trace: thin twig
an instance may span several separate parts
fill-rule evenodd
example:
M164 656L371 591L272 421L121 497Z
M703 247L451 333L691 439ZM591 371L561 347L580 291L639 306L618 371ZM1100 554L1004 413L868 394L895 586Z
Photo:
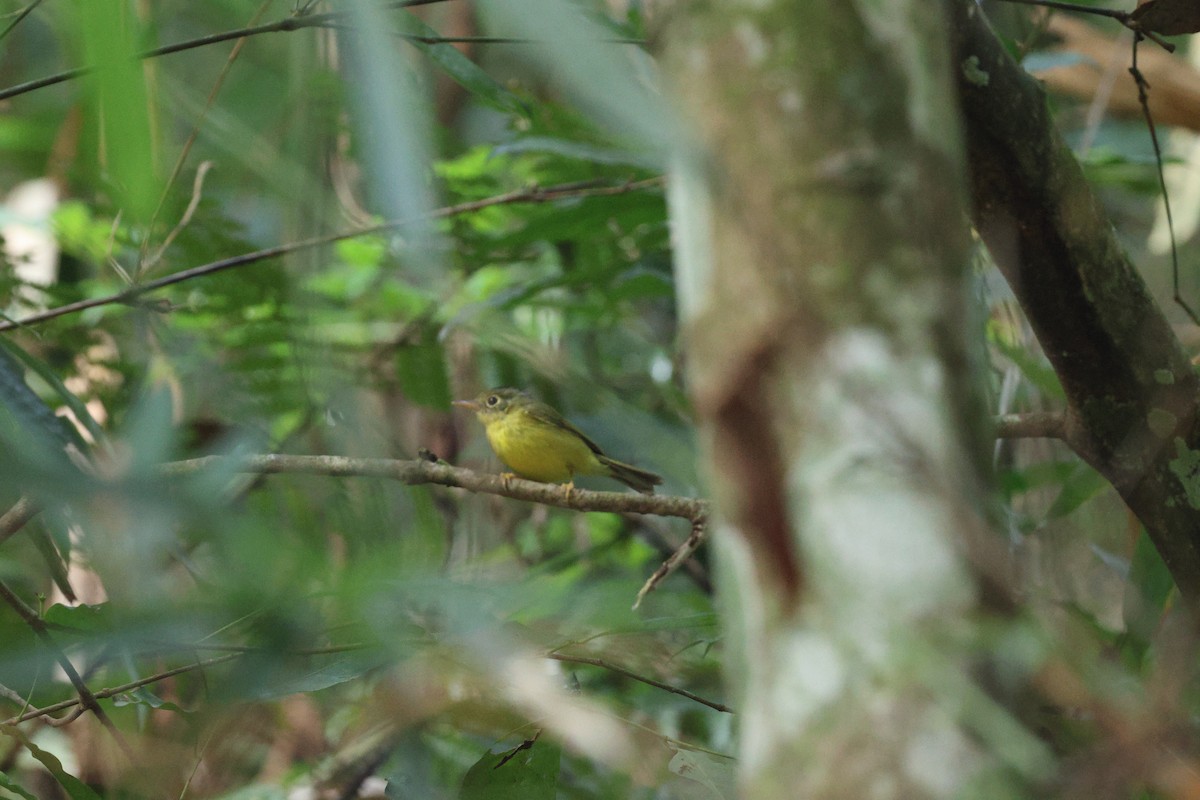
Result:
M706 699L689 691L633 672L625 668L597 658L570 655L556 652L552 652L547 657L551 659L566 663L573 663L594 666L601 668L677 695L682 696L721 712L728 713L735 713L732 708L723 704Z
M142 295L160 288L214 273L353 238L387 232L412 224L419 219L439 219L475 211L496 205L553 202L561 199L619 195L661 184L662 177L609 185L596 181L577 182L542 188L533 187L438 209L423 217L392 221L357 230L327 235L271 247L185 270L102 297L79 301L36 313L19 320L0 321L0 331L26 326L96 307L117 303L131 303Z
M43 0L34 0L18 13L14 19L0 34L0 40L6 38L10 32L34 10L38 7Z
M1131 65L1129 70L1137 88L1139 100L1150 136L1155 156L1156 168L1163 200L1168 231L1172 269L1173 301L1183 309L1193 323L1200 326L1200 317L1183 298L1180 289L1179 261L1171 207L1160 145L1148 101L1149 84L1137 66L1138 45L1143 35L1135 32L1132 48Z
M95 699L107 699L184 673L217 665L242 657L243 653L231 653L157 673L116 687L102 689L93 693ZM80 705L79 697L40 708L30 710L22 714L3 721L0 725L10 725L53 714Z
M1104 16L1115 20L1136 34L1150 39L1168 52L1173 53L1176 49L1174 45L1155 32L1142 29L1137 20L1128 12L1100 7L1088 6L1054 0L1003 0L1010 3L1036 6L1065 11Z
M348 12L330 12L297 17L287 17L274 22L227 31L163 46L145 51L135 56L140 61L234 40L272 33L289 32L310 28L324 28L343 25ZM56 74L14 85L0 91L0 100L8 99L37 90L69 81L91 73L96 68L87 66L66 70ZM468 37L436 37L405 35L404 38L431 44L452 43L472 40ZM389 7L398 9L430 4L442 0L407 0L406 2L390 3ZM613 40L622 43L637 44L640 42Z
M636 611L648 593L654 590L657 586L691 557L703 542L707 534L707 516L692 519L692 529L688 537L664 563L646 581L636 595L632 608Z

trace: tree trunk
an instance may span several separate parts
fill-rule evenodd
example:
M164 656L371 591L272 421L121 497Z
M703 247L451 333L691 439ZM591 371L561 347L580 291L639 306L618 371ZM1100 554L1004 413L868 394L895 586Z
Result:
M974 653L968 639L981 597L964 542L986 542L983 408L975 396L969 325L962 152L942 4L924 1L807 3L761 0L755 3L685 3L666 28L665 64L696 138L672 178L671 191L691 384L719 516L715 526L731 653L729 676L740 697L742 787L745 797L948 797L1000 775L998 751L1015 774L1045 769L1044 750L976 687L966 668Z

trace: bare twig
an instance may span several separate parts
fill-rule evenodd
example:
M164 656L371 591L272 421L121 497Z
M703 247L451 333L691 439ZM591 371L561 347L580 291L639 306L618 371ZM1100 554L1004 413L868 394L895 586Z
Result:
M28 522L42 510L26 496L22 496L12 507L0 517L0 544L5 541L17 532Z
M1137 87L1139 100L1152 143L1164 207L1169 239L1172 269L1173 301L1183 309L1193 323L1200 326L1200 318L1182 296L1180 290L1178 253L1168 189L1166 182L1162 154L1157 132L1148 102L1148 93L1149 85L1137 65L1138 45L1142 38L1142 33L1135 33L1132 48L1131 64L1129 71Z
M655 571L638 592L632 609L637 609L646 595L653 590L682 564L686 562L702 543L706 537L707 529L707 516L692 519L692 530L688 537L670 557Z
M184 673L217 665L243 656L240 652L220 656L157 673L116 687L102 689L91 694L96 699L107 699ZM36 718L46 716L78 706L81 702L78 697L40 708L30 710L22 714L3 721L0 725L15 724Z
M556 652L552 652L547 657L551 659L566 663L573 663L594 666L610 671L668 692L682 696L721 712L728 713L734 713L733 709L723 704L703 698L691 692L633 672L625 668L598 658L570 655Z
M416 218L388 222L358 230L326 235L263 249L185 270L105 296L76 302L39 312L19 320L0 320L0 331L30 325L103 305L134 302L143 294L191 279L309 249L363 236L387 232L414 223ZM612 184L595 181L578 182L546 187L531 187L479 200L466 202L438 209L423 218L440 219L499 205L527 203L547 203L562 199L618 195L661 184L662 178L656 177L643 180Z
M1138 35L1150 39L1168 52L1175 52L1175 46L1155 32L1142 29L1138 21L1128 12L1100 7L1088 6L1054 0L1003 0L1011 3L1038 6L1051 9L1104 16L1115 20Z
M684 518L696 523L705 519L708 513L708 502L693 498L623 492L594 491L532 481L477 472L443 463L319 455L311 456L274 454L239 457L213 456L164 464L161 470L168 475L186 475L212 466L227 465L241 472L259 474L313 474L343 477L372 477L394 480L407 484L435 484L508 497L514 499L583 511L625 512Z
M1065 441L1067 437L1065 415L1058 412L1032 412L999 415L995 420L996 437L1002 439L1041 438L1050 438Z

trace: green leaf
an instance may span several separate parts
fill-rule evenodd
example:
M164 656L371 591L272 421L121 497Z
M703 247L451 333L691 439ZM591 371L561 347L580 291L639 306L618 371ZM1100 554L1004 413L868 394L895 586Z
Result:
M558 744L539 738L525 742L510 750L499 754L487 753L467 771L459 800L552 800L556 799L562 750Z
M402 346L398 349L396 361L397 377L401 387L407 397L416 404L442 410L449 409L451 397L448 372L446 364L444 351L440 343L433 342Z
M20 729L13 725L0 725L0 732L13 738L18 741L27 749L31 756L44 766L72 800L102 800L98 794L76 777L66 772L58 758L50 752L43 750L33 743Z
M92 0L76 5L86 63L95 70L86 76L86 83L93 95L94 111L101 123L107 158L106 165L123 210L139 221L149 221L157 202L158 189L153 164L154 146L151 139L146 82L134 35L137 29L138 16L132 13L122 0Z
M379 666L381 658L379 653L364 650L354 652L314 655L279 668L273 672L268 665L259 665L254 669L258 685L249 689L248 694L256 699L263 700L278 698L294 694L314 692L357 679Z
M18 795L26 800L39 800L36 797L28 792L9 777L4 772L0 771L0 788L6 789L14 794Z
M410 43L427 56L452 79L468 91L481 102L499 111L529 117L529 110L518 97L506 89L450 43L433 43L410 38ZM441 35L410 12L397 16L401 33L413 37L437 38Z

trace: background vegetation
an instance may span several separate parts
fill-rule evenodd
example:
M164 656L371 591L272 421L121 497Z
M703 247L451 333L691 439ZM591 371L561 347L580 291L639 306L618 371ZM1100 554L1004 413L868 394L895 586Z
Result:
M634 513L642 499L545 490L536 504L504 496L538 491L439 470L430 460L498 473L479 426L448 404L494 385L524 386L564 412L614 455L664 474L662 494L702 499L711 493L697 454L677 298L688 290L674 264L666 173L689 142L647 44L673 24L639 3L479 2L64 2L9 3L0 45L0 223L6 262L0 273L0 511L0 793L0 797L733 798L738 690L719 676L728 637L713 597L713 557L704 549L634 604L647 580L699 525L701 512ZM996 634L995 619L975 619L972 642L1000 717L1023 733L990 737L1012 793L1113 791L1110 796L1197 796L1195 638L1169 568L1097 460L1048 439L1027 440L1023 416L988 451L1001 501L992 534L1017 623ZM1004 47L1059 90L1049 106L1129 253L1186 345L1200 340L1173 299L1156 172L1144 125L1105 108L1120 74L1077 88L1050 72L1092 64L1045 16L1006 7L989 9ZM1071 399L982 243L975 242L971 284L989 413L1061 412ZM1197 307L1193 144L1182 126L1163 131L1179 236L1182 296ZM374 462L289 462L243 470L240 456L269 453L414 461L393 475ZM1178 55L1162 67L1185 82L1195 71ZM728 320L749 313L730 295ZM1119 27L1087 29L1107 43Z

